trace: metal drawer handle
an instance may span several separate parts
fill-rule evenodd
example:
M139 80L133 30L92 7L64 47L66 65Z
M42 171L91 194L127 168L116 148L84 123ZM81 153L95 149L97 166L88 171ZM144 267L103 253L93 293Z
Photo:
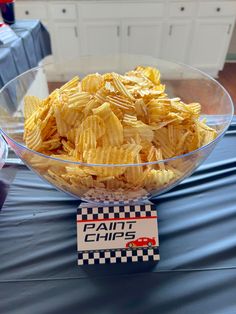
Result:
M66 9L64 9L66 8L62 9L62 13L66 13Z
M75 33L75 37L78 37L78 33L76 25L74 28Z
M120 35L120 26L117 26L117 37L121 36Z
M27 9L25 12L26 15L29 15L29 11Z
M173 25L170 25L169 28L169 36L173 35L172 34Z
M127 29L127 36L130 36L130 26L128 26Z
M185 9L186 8L182 6L180 9L180 11L184 11Z
M217 12L220 12L221 10L220 6L219 8L218 6L216 9Z

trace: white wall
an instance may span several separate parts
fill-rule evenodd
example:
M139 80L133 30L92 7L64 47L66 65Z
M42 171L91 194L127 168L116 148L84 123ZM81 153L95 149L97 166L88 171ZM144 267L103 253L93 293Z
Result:
M236 23L234 29L230 44L229 48L228 53L227 59L230 60L236 60Z

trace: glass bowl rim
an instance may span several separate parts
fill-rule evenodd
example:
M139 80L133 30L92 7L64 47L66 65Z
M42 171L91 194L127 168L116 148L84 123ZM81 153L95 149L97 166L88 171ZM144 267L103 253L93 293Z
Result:
M1 133L0 134L0 144L2 148L2 151L0 151L0 159L2 159L3 163L5 162L4 155L6 154L7 156L8 152L8 146Z
M220 88L221 88L226 95L230 103L231 107L231 112L229 113L230 117L229 121L222 131L217 136L214 140L205 145L202 146L197 149L185 154L179 155L165 159L156 161L140 163L122 164L95 164L76 161L67 160L49 156L31 149L26 146L19 143L9 136L7 134L0 126L0 137L2 133L5 139L6 138L13 142L17 146L21 149L25 150L44 158L58 162L66 163L75 165L91 167L133 167L142 166L155 165L172 161L191 156L208 148L222 138L229 127L232 121L234 113L234 107L232 99L228 91L215 79L208 74L192 66L180 62L170 61L165 59L157 58L153 58L157 61L167 62L173 65L174 64L191 70L200 74L208 79L212 81ZM6 87L18 79L22 76L26 75L27 73L35 71L39 69L42 69L54 63L49 62L32 68L24 72L12 79L3 86L0 90L0 95L6 88ZM80 59L85 58L91 57L93 56L81 56ZM108 58L109 56L103 56Z

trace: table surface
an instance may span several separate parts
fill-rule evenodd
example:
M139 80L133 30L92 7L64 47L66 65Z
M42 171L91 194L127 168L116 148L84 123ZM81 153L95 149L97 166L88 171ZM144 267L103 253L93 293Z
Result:
M76 211L78 201L56 190L44 182L25 167L4 167L0 172L0 181L2 209L0 213L0 313L7 314L102 313L128 314L155 313L197 313L232 314L236 312L236 118L226 135L206 161L194 174L169 192L158 197L153 201L156 205L159 218L160 253L161 259L159 264L139 263L116 265L77 266L76 237Z

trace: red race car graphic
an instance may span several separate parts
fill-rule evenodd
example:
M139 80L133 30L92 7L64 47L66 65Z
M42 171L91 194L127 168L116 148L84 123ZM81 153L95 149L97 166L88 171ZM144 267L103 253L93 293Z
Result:
M141 237L135 240L130 241L126 243L126 248L139 247L143 247L147 246L149 247L154 246L156 245L156 241L154 237L152 238L145 237Z

